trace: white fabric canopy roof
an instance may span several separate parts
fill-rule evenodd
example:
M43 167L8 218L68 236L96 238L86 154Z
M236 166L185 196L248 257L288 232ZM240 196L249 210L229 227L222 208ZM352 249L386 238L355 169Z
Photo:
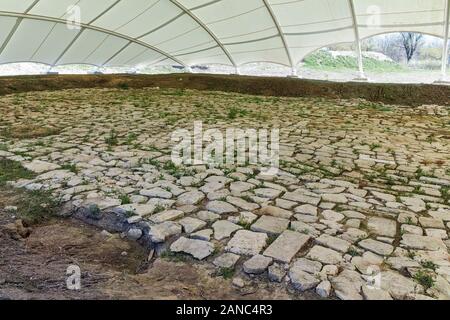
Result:
M449 0L0 0L0 64L19 62L37 62L53 66L69 64L88 64L107 67L124 66L136 67L167 64L172 65L189 66L201 64L221 64L235 67L254 62L271 62L295 68L307 54L327 45L355 41L358 36L364 38L383 33L399 31L416 31L444 38ZM67 9L74 5L80 8L81 20L78 29L67 25L67 19L71 19L72 11Z

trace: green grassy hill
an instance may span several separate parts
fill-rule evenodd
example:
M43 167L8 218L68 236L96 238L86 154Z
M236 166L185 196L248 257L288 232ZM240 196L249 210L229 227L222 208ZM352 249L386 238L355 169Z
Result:
M313 69L330 70L354 70L358 68L358 63L356 57L343 56L339 56L335 58L329 52L323 51L317 51L304 59L305 66ZM365 70L375 72L385 72L406 71L405 67L397 63L388 61L382 61L372 58L364 57L363 60Z

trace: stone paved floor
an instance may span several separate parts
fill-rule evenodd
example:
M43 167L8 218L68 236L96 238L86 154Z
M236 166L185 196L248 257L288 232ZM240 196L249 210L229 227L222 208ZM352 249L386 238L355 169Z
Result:
M240 287L253 279L276 282L295 291L314 290L323 297L335 296L341 299L450 299L450 242L448 238L450 227L450 122L448 107L424 106L416 108L383 105L362 101L290 98L267 98L225 93L151 89L129 90L125 88L114 90L76 90L22 94L0 97L0 156L18 161L39 175L36 179L15 181L14 186L31 190L48 189L64 201L72 201L78 206L95 203L100 209L115 209L129 214L131 223L146 221L149 226L152 241L170 249L173 254L188 254L199 260L216 266L219 272L233 276L233 285ZM208 169L204 166L176 167L169 161L172 148L171 133L178 128L192 129L194 121L202 120L206 128L281 128L281 170L276 177L263 176L252 166ZM141 230L131 228L126 235L133 240L142 237Z

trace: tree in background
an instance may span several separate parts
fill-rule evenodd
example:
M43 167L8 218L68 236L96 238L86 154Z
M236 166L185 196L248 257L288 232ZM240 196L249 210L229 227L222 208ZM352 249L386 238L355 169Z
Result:
M401 33L400 33L402 40L402 45L406 55L407 63L409 63L420 48L423 44L423 34L410 32L403 32Z

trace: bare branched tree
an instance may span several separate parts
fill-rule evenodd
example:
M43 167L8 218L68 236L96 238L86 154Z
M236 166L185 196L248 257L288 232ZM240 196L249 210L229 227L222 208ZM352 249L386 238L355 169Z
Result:
M415 54L418 50L423 44L423 34L410 32L403 32L401 33L402 41L402 45L405 51L406 57L408 63L411 61Z

